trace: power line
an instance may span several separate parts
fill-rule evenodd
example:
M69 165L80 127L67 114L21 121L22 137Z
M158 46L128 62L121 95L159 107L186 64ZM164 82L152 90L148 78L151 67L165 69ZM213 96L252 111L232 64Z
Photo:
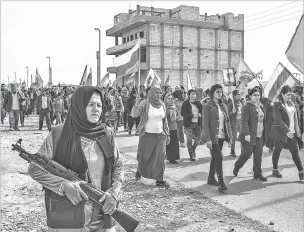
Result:
M245 20L244 19L245 23L246 23L257 20L258 19L264 18L269 16L272 15L282 12L287 11L287 10L302 6L302 10L303 9L303 5L302 4L300 5L294 6L290 8L289 8L279 11L273 13L263 16L253 19L247 21Z
M291 4L295 2L298 2L296 1L292 1L294 2L290 2L286 4L278 6L279 7L275 7L261 12L255 13L257 14L250 15L244 18L248 18L256 15L261 14L265 12L267 12L281 7Z
M290 20L301 17L299 16L297 16L295 17L283 20L276 22L266 25L259 27L254 28L244 31L246 32L254 30L265 27L275 24L286 21Z
M264 21L254 24L248 26L246 27L251 27L257 25L267 22L272 21L276 19L281 18L286 16L290 16L292 14L299 13L297 12L302 12L303 14L303 10L299 10L299 11L288 13L290 14L286 14L275 18L269 19L265 21Z

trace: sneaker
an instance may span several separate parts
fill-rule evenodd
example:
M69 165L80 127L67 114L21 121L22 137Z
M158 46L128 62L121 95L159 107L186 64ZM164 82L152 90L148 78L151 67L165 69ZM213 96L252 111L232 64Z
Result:
M142 179L141 178L141 174L137 171L135 175L135 179L138 180Z
M18 128L13 129L16 131L20 131L20 129Z
M213 178L208 177L208 179L207 184L210 185L215 186L219 186L219 184L217 180L213 177Z
M300 172L299 173L299 179L302 180L304 179L304 172L302 171Z
M240 168L234 167L233 172L234 176L236 177L238 175L239 169Z
M139 135L136 131L135 136L139 136Z
M274 176L278 178L282 178L282 174L276 169L273 169L272 174Z
M236 156L235 152L231 152L230 154L232 157L236 157Z
M123 130L126 132L128 132L128 129L126 128Z
M174 160L170 160L169 163L176 164L178 164L178 162Z
M128 130L129 135L131 135L131 130Z
M268 179L261 174L260 176L254 176L254 179L258 180L256 179L258 179L263 182L266 182L267 180Z
M184 148L186 147L185 143L181 143L180 146Z
M165 181L156 181L156 186L163 187L170 187L169 183L168 183Z
M195 157L191 152L190 157L190 161L196 161Z
M268 149L269 153L273 153L273 149L270 149L269 147L269 151Z
M21 124L21 127L24 127L24 124Z
M14 131L14 129L10 127L9 130L10 131Z

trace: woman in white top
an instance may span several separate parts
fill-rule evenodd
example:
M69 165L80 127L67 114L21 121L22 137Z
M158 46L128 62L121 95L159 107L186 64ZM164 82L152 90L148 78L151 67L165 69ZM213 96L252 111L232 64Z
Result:
M295 105L291 99L292 92L290 87L287 85L282 87L280 94L278 98L278 102L274 102L274 110L275 114L274 123L272 131L272 135L274 140L274 150L272 158L273 164L273 175L278 178L282 178L282 174L278 171L278 163L280 154L282 150L285 146L289 149L292 155L293 160L299 172L299 176L300 180L303 180L303 167L299 155L299 151L297 141L297 137L301 137L298 121L298 117Z
M169 129L166 114L166 109L165 105L161 100L162 92L159 86L156 85L152 86L148 94L148 98L142 101L140 96L138 95L136 99L136 102L133 108L133 117L140 117L140 122L137 131L140 137L139 140L137 157L138 163L138 168L135 177L138 181L142 177L156 180L156 186L168 187L169 185L164 179L165 162L166 154L166 145L170 143Z

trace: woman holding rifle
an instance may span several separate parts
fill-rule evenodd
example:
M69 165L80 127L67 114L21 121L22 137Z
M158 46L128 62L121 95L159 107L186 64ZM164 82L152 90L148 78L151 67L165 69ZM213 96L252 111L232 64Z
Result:
M82 86L77 89L73 95L71 101L71 106L64 124L53 128L43 143L38 153L50 158L69 169L79 174L80 178L106 193L99 201L104 203L102 209L103 213L101 216L97 207L80 188L80 182L68 181L62 178L46 172L33 164L29 165L29 173L32 178L44 186L45 192L45 201L47 213L47 224L51 232L76 232L94 231L111 232L115 231L115 227L108 228L104 228L104 215L110 215L116 210L117 202L123 179L123 166L119 154L115 139L112 131L106 129L106 125L101 122L101 117L103 102L102 94L100 90L92 86ZM70 200L70 204L62 206L61 202L65 201L66 197Z

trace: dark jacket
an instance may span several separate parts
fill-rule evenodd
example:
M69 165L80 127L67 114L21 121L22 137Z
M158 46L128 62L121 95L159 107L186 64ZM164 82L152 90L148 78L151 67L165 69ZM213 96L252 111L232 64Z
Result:
M39 95L37 99L37 109L40 113L40 111L42 107L42 95ZM47 97L47 107L49 111L52 111L52 102L50 97L49 96L45 96Z
M243 108L242 113L242 119L241 132L239 135L239 141L242 143L248 143L245 139L245 135L250 135L250 145L255 145L256 143L257 132L258 120L258 112L256 106L249 101L247 101ZM261 108L264 114L264 118L263 123L265 129L265 126L266 116L264 110L264 109L261 105ZM265 130L264 128L263 133L263 137L265 143Z
M8 91L5 96L4 99L3 108L5 108L7 112L10 112L12 107L12 92L10 91ZM21 109L21 101L25 100L24 99L24 98L21 93L17 91L17 95L19 102L19 109Z
M202 131L204 136L206 140L206 142L211 140L213 145L214 144L218 144L219 121L219 113L217 105L216 105L212 99L211 98L203 107L203 113L202 118L203 116ZM221 103L220 106L222 110L225 117L224 127L225 133L225 140L229 142L232 137L230 121L230 120L228 116L228 110L225 104L226 103Z
M132 109L135 104L136 100L136 97L131 94L128 100L127 109L128 114L131 115L131 113Z
M287 142L287 134L290 130L289 129L290 123L288 114L282 102L275 102L274 105L274 123L272 129L272 133L273 139L282 141ZM294 118L295 126L295 131L297 136L300 137L301 135L298 123L298 116L296 111Z
M192 118L195 116L192 113L192 109L191 104L189 99L185 100L187 101L184 101L181 107L181 114L183 117L183 126L185 127L189 127L191 126ZM199 114L202 110L202 106L200 102L199 101L195 101L194 104L198 109ZM201 119L199 116L198 123L200 126L201 124Z

